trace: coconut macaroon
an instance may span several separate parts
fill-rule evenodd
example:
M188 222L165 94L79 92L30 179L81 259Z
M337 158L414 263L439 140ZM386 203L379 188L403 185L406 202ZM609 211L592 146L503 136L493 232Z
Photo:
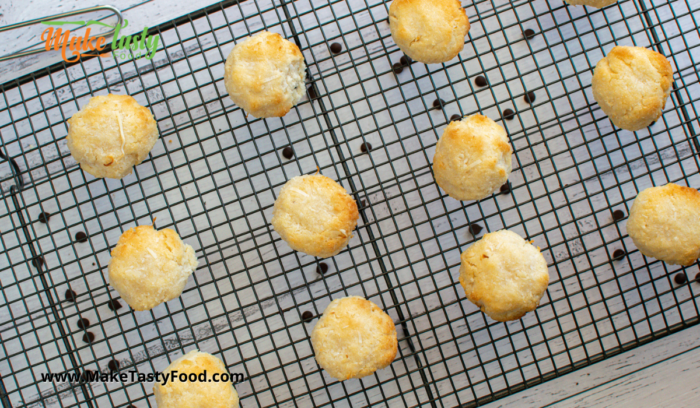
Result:
M135 310L140 311L149 310L160 304L180 296L190 276L196 268L198 264L193 248L189 245L183 243L177 233L170 229L156 230L150 225L142 225L128 230L122 234L116 246L111 253L112 257L108 266L109 282L117 291L122 298Z
M164 385L157 381L153 388L157 408L190 408L195 407L220 408L239 408L239 398L236 390L230 381L213 381L214 374L218 374L219 379L222 374L228 375L228 370L221 360L213 355L194 349L173 362L164 370L163 375L168 375L168 382ZM188 375L188 381L179 381L182 374ZM189 381L190 374L194 374L198 381ZM170 376L172 372L176 372L172 379ZM200 377L205 380L200 382Z
M448 195L458 200L477 200L487 197L506 182L511 171L511 162L512 150L505 129L487 117L477 114L465 118L460 121L451 122L446 128L437 143L433 163L433 170L436 182Z
M271 224L281 237L293 249L314 256L324 258L333 256L340 252L348 243L352 237L352 232L356 227L359 215L356 203L343 187L328 177L318 174L297 176L288 181L282 188L274 204L273 213Z
M604 113L608 116L615 126L626 130L635 131L647 127L661 116L671 89L673 72L670 62L662 55L654 51L642 47L622 46L616 46L602 59L597 63L592 80L592 91L595 99Z
M602 8L617 2L619 0L563 0L567 3L571 5L580 5L589 6L597 8Z
M295 106L305 93L306 67L302 53L295 44L283 38L280 34L263 31L237 44L226 58L224 78L225 85L231 99L248 114L257 118L280 117L285 115Z
M374 303L358 296L351 296L331 301L311 333L311 340L316 359L319 365L332 377L342 381L347 379L364 377L390 365L397 353L398 346L395 326L391 318Z
M626 226L628 234L642 254L661 260L669 264L689 266L695 262L700 256L700 193L695 189L670 183L664 186L648 188L639 193L633 203Z
M464 40L470 28L469 22L465 11L458 0L393 0L389 10L389 21L392 38L401 50L408 56L414 60L428 64L441 63L449 61L456 57L464 46Z
M67 144L72 156L84 171L98 178L107 178L120 179L131 173L134 166L140 163L146 158L158 139L157 125L150 110L142 106L132 96L109 94L105 96L95 96L78 112L67 121L69 128L67 136Z
M507 230L501 230L486 235L461 254L461 263L459 280L465 291L467 298L493 319L502 322L519 319L527 313L536 309L548 285L549 277L547 264L539 249L526 241L517 234Z

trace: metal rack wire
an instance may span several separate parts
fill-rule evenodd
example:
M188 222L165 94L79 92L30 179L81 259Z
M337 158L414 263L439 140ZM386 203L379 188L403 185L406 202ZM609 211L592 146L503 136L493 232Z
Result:
M697 35L700 5L682 1L626 0L601 10L567 6L559 0L482 0L463 2L473 28L459 58L442 65L409 64L398 74L391 68L403 56L392 41L386 20L388 4L372 0L326 1L228 1L149 30L161 36L161 47L153 60L119 61L91 58L72 65L63 63L1 86L0 110L2 203L0 207L0 399L4 407L156 406L149 383L41 383L40 372L109 371L108 362L118 360L121 371L161 372L174 358L195 347L221 357L231 372L243 372L247 381L236 385L243 406L473 406L488 402L686 327L698 322L697 266L678 268L642 256L627 237L624 220L613 220L613 210L627 211L638 190L668 182L700 187L698 129L700 40ZM511 228L539 244L550 266L551 283L539 308L518 321L501 324L488 319L466 299L456 279L460 253L485 232ZM78 168L65 147L66 120L94 94L128 93L155 113L161 136L150 157L122 181L93 179ZM104 278L110 251L124 229L156 219L158 228L173 227L196 251L201 264L181 297L146 313L114 308L117 296ZM282 119L253 120L230 102L223 85L223 62L236 41L265 28L298 43L309 67L309 96ZM361 219L350 247L326 262L325 274L318 260L290 250L269 227L272 205L281 186L291 177L317 170L346 186L360 204ZM340 383L323 374L314 360L308 335L330 299L348 295L362 295L380 305L397 323L400 351L392 366L369 377ZM430 165L436 140L451 116L478 112L498 120L508 131L516 157L509 189L479 202L458 202L442 194L433 181ZM594 64L615 44L649 46L670 58L674 67L674 89L662 119L646 130L634 133L613 128L593 100L589 87ZM672 281L676 273L686 274L690 282L678 285ZM293 145L295 158L283 159L281 149ZM513 120L500 120L507 108L516 112ZM615 249L627 252L621 260L610 260ZM477 87L473 81L482 74L489 86ZM527 91L536 93L532 105L522 100ZM331 42L343 45L340 54L329 51ZM87 330L76 326L81 317L90 320ZM369 154L360 151L362 142L373 145ZM307 310L315 316L309 323L300 317ZM77 232L86 232L87 242L74 238ZM525 29L535 30L532 39L522 37ZM92 342L82 340L88 331L95 336Z

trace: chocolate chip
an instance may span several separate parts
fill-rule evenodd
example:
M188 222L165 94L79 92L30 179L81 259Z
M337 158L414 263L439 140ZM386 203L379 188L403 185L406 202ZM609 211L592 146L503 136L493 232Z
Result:
M509 109L505 109L503 112L503 118L507 120L512 120L515 116L515 114L513 110Z
M655 121L651 122L648 126L648 127L652 127L656 122L657 121Z
M478 224L470 224L468 228L472 235L477 235L484 229Z
M64 296L66 301L75 302L77 297L77 296L76 292L71 289L67 289Z
M303 322L307 323L311 321L313 318L313 313L309 311L306 311L302 313L301 317Z
M700 283L700 273L697 273L695 277L695 281L698 283Z
M501 194L506 194L511 192L511 183L508 181L500 187L500 190Z
M450 122L455 121L460 121L462 117L462 116L458 114L455 114L450 117Z
M624 258L626 254L626 252L622 249L617 249L613 252L612 259L615 260L620 260Z
M475 80L475 84L480 87L484 87L487 86L487 82L485 77L481 76L477 76Z
M524 95L524 99L527 103L532 104L536 99L536 95L533 90L529 92Z
M523 32L523 36L528 40L534 37L535 35L535 31L531 29L527 29Z
M674 282L678 285L682 285L686 283L687 282L687 278L685 274L686 273L680 272L674 276Z
M41 212L38 216L38 221L39 221L45 224L48 222L51 216L51 213L47 212Z
M405 66L406 66L410 65L413 61L411 58L406 55L405 55L400 58L400 63Z
M120 363L115 358L108 363L108 367L110 371L119 371Z
M86 233L81 231L82 232L77 232L75 235L75 241L80 243L84 243L88 241L88 239Z
M394 63L392 66L392 68L395 74L398 74L402 72L403 70L403 65L400 63Z
M324 274L326 273L328 269L328 265L324 262L321 262L317 267L317 273L320 274Z
M444 107L445 103L443 100L438 98L439 99L434 100L432 104L433 108L437 109L441 109Z
M90 321L86 318L80 318L77 322L77 326L81 329L87 329L90 325Z
M122 306L122 304L116 299L112 299L108 301L108 308L113 311L115 311L119 310Z
M290 159L294 157L294 151L292 147L290 146L286 146L282 151L282 156L287 159Z
M360 203L361 207L362 208L363 208L367 206L367 201L363 199L363 201L362 199Z
M332 53L337 54L341 52L342 50L342 45L339 43L333 43L332 45L331 43L330 49Z
M45 259L41 256L37 256L33 258L31 262L34 267L38 269L42 267L45 262Z
M372 148L372 147L371 143L367 142L365 142L360 145L360 149L362 153L365 153L371 150Z
M95 337L94 333L90 332L88 332L84 334L82 338L85 343L91 343L94 341Z
M307 90L309 98L312 99L314 99L318 97L315 85L311 85Z
M613 219L614 221L618 221L624 218L625 217L625 213L621 210L618 209L618 210L613 211L613 215L612 213Z

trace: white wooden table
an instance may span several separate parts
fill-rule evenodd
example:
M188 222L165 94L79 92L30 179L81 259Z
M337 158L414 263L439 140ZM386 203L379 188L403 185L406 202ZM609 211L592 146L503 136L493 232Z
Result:
M554 406L560 407L625 406L642 406L677 407L698 405L700 369L700 327L696 326L685 330L518 393L486 405L490 407ZM131 33L139 32L142 26L154 26L205 6L213 2L209 0L196 2L180 0L174 1L156 0L145 2L138 0L125 0L111 3L124 11L124 15L129 21ZM29 7L26 1L13 0L0 5L0 26L66 11L96 5L90 0L63 1L47 0L34 0ZM57 55L48 58L35 56L0 64L0 84L53 64L59 60ZM0 35L0 54L6 54L23 48L37 39L41 27Z

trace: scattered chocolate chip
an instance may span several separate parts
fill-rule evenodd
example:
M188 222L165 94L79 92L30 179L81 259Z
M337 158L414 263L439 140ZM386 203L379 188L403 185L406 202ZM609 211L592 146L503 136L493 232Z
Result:
M290 146L286 146L282 151L282 155L284 158L289 159L293 158L294 154L294 151L292 147Z
M534 37L535 35L535 31L531 29L527 29L523 32L523 36L528 40Z
M113 299L112 299L108 301L108 308L113 311L115 311L119 310L122 306L119 300Z
M362 153L365 153L371 150L372 148L372 147L371 143L367 142L365 142L360 145L360 149Z
M48 222L51 216L51 213L47 212L41 212L38 216L38 221L39 221L45 224Z
M405 66L406 66L410 65L413 61L411 58L406 55L405 55L400 58L400 63Z
M618 209L618 210L613 211L613 219L614 221L618 221L624 218L625 216L624 212L623 211Z
M37 256L33 258L31 262L34 267L38 269L42 267L45 262L45 259L41 256Z
M506 194L511 192L511 183L508 181L500 187L500 190L501 194Z
M529 92L524 95L524 99L527 103L532 104L536 99L536 95L533 90Z
M309 311L306 311L302 313L301 317L303 322L307 323L311 321L313 318L313 313Z
M84 243L88 241L86 233L81 231L82 232L77 232L75 235L75 241L80 243Z
M484 87L487 86L487 82L485 77L481 76L477 76L475 80L475 84L480 87Z
M332 45L331 43L330 49L332 53L337 54L341 52L342 50L342 45L339 43L333 43Z
M484 229L478 224L469 224L469 230L473 236L477 235Z
M362 201L361 199L361 204L360 202L362 208L363 208L367 206L367 201L363 199Z
M108 367L110 371L119 371L120 364L119 363L115 358L108 363Z
M507 120L512 120L515 116L515 114L513 110L509 109L505 109L503 112L503 118Z
M86 318L80 318L77 322L77 326L81 329L87 329L90 325L90 321Z
M82 338L85 343L91 343L94 341L95 337L94 333L90 332L88 332L84 334Z
M71 289L67 289L64 296L66 301L75 302L77 297L77 296L76 292Z
M462 117L462 116L458 114L455 114L450 117L450 122L455 121L460 121Z
M402 72L403 70L403 65L400 63L394 63L392 66L392 68L395 74L398 74Z
M686 273L680 272L674 276L674 282L678 285L682 285L686 283L687 282L687 278L685 274Z
M626 254L626 253L624 250L620 249L616 249L613 253L613 260L620 260L624 258Z
M700 273L697 273L695 277L695 281L698 283L700 283Z
M438 98L439 99L434 100L432 106L436 109L441 109L444 107L445 103L443 100Z
M328 265L324 262L321 262L317 267L317 273L321 274L325 274L326 273L328 269Z
M314 85L311 85L307 90L309 98L312 99L314 99L318 97L318 95L316 89Z

